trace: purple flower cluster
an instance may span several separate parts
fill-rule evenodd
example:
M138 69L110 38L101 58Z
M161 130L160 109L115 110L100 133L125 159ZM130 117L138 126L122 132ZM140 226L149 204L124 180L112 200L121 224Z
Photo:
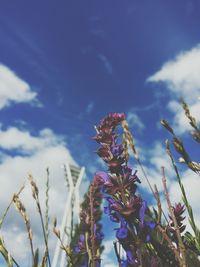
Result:
M186 225L183 224L183 220L186 218L182 216L185 210L185 206L180 203L175 203L175 206L171 208L173 208L173 210L179 229L180 233L181 233L185 230L186 226ZM172 234L173 238L174 241L178 242L177 239L175 226L173 221L170 215L169 216L170 220L169 225L169 230Z
M144 216L148 213L148 208L146 203L141 197L136 194L137 184L141 182L134 171L127 165L126 154L123 144L118 144L117 141L118 136L115 130L118 125L125 119L125 115L122 113L111 113L102 120L97 128L97 134L94 139L101 145L97 152L98 155L104 160L108 167L108 172L97 172L94 179L101 185L104 196L107 200L108 206L104 208L104 212L109 215L111 220L120 224L119 228L116 229L116 236L126 253L126 259L119 259L120 266L139 266L140 262L138 255L140 248L139 243L144 242L149 242L151 230L155 228L155 222L146 220Z

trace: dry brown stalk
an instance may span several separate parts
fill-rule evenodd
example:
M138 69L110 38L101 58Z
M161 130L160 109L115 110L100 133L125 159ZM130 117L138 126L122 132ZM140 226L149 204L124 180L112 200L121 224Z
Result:
M5 219L10 208L13 202L13 198L12 198L3 215L1 219L0 220L0 229L2 227L4 220ZM18 196L19 196L21 192L22 192L25 187L25 183L20 189L18 192L18 193L15 194Z
M183 163L187 164L188 167L195 172L198 173L200 172L200 164L191 160L186 150L185 149L183 144L181 140L175 135L173 130L169 124L166 120L161 120L161 123L173 136L172 142L174 147L178 153L183 157L180 158L180 162ZM182 102L183 107L185 111L186 116L189 118L191 126L196 130L192 132L192 135L197 142L200 143L200 131L197 126L195 118L193 118L190 114L188 106L187 107L186 103Z
M186 117L189 119L190 124L196 131L196 132L200 134L199 128L198 128L196 120L192 115L191 117L190 111L188 106L184 101L183 99L181 102L183 108L185 112Z
M185 247L183 243L181 235L177 221L172 206L169 195L166 182L165 171L163 166L162 169L162 179L164 190L166 200L168 205L168 210L169 208L170 215L174 224L177 238L181 256L179 258L180 266L183 267L187 267L186 254Z
M13 266L13 262L19 267L19 266L12 256L10 254L6 248L2 237L0 237L0 252L4 258L8 265L8 267L12 267Z
M93 199L94 192L92 183L89 190L90 207L90 211L91 225L91 230L90 228L91 232L91 267L95 267L96 263L95 265L95 247L94 226L94 222L93 209L94 211L93 203L94 197Z
M167 120L163 119L160 121L163 126L173 135L174 135L174 131L173 130L169 124Z
M153 195L157 202L157 196L156 196L152 186L148 178L144 168L140 160L139 155L136 150L133 139L133 136L129 129L128 123L125 119L122 123L122 128L124 129L125 137L127 141L127 142L131 149L135 158L139 165L144 176L151 191ZM166 221L167 222L168 222L167 218L164 212L161 207L163 215Z
M158 211L158 215L157 222L159 225L161 221L162 209L160 198L160 196L156 185L154 185L154 190L157 203Z
M127 135L123 134L122 139L122 141L124 149L124 157L126 161L127 164L129 158L128 147L128 142L126 138L126 136Z
M44 222L42 214L42 212L39 199L39 190L37 186L35 181L34 181L32 176L30 173L28 178L30 182L32 191L32 195L34 199L35 199L39 214L41 222L43 235L46 249L47 253L47 257L49 266L51 267L51 263L50 259L48 246L46 233L45 231Z
M45 248L44 256L43 254L41 265L40 267L45 267L47 262L47 257L48 253L46 249Z
M131 133L129 129L128 123L125 119L122 123L122 126L124 130L126 140L132 151L134 156L140 167L149 186L151 190L154 196L154 192L150 182L140 161L139 156L139 155L136 150L133 139L133 135Z
M127 141L133 152L135 159L138 160L139 158L139 156L136 150L133 140L133 136L130 131L129 128L128 123L125 119L122 123L122 127L124 130L125 136Z
M161 234L163 238L167 241L168 245L169 248L171 249L175 256L178 261L180 262L181 258L180 260L180 257L179 253L177 249L173 244L172 240L170 238L167 234L165 229L163 229L161 225L157 225L157 228L158 230ZM183 267L182 264L181 267Z
M17 210L19 212L23 219L26 226L27 231L28 235L28 238L30 242L31 251L32 255L32 259L34 260L34 252L32 238L33 238L32 234L32 230L30 225L30 221L28 216L26 212L26 210L24 206L19 198L20 197L16 194L14 194L13 199L13 203L14 203Z
M56 235L59 240L61 245L61 249L63 249L64 250L66 254L69 259L69 261L70 267L76 267L73 262L72 253L71 248L70 250L70 246L66 245L64 245L64 244L61 237L60 232L60 230L56 228L57 226L57 221L55 217L54 221L53 225L54 225L53 227L53 231L55 235Z

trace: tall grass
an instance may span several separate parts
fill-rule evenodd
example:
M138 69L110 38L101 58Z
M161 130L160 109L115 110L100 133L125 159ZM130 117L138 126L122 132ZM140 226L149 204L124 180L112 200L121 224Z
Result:
M134 139L124 114L120 113L111 113L104 117L96 128L96 134L94 138L100 146L97 151L98 156L104 161L107 166L106 171L97 171L88 189L81 207L80 224L75 226L72 220L70 243L64 244L55 219L52 231L49 222L49 191L50 185L48 168L47 170L45 210L42 211L39 195L39 189L31 174L29 180L39 216L42 231L45 250L43 255L40 259L38 248L34 248L31 223L24 204L20 199L20 195L23 190L24 186L14 195L0 219L0 230L4 223L11 206L14 205L26 228L32 260L32 267L51 267L51 258L48 239L50 234L54 233L60 241L61 249L65 252L68 267L92 267L105 266L101 257L103 249L103 236L101 222L101 202L104 198L107 204L104 211L111 220L116 223L115 232L116 238L113 242L113 247L119 267L131 266L150 267L168 267L172 266L189 267L200 267L200 230L195 219L193 209L189 202L172 149L172 145L180 157L179 161L198 176L200 171L200 164L193 160L185 148L183 141L176 135L174 130L166 120L162 120L161 124L168 130L172 138L165 142L166 150L171 162L181 193L183 203L171 203L164 166L162 170L162 181L164 194L169 211L165 211L156 185L152 185L146 171L136 147L134 143ZM156 204L154 208L149 207L145 197L138 194L137 189L142 181L135 171L129 165L129 153L132 153L146 180ZM200 131L196 119L192 116L186 103L182 100L182 106L186 116L192 128L191 136L196 141L196 145L200 145ZM0 252L7 266L20 266L7 247L0 233ZM186 232L185 216L187 216L190 225L193 232Z

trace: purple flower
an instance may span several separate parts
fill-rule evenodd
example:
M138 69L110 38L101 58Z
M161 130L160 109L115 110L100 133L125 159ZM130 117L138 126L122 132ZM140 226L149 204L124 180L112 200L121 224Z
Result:
M110 149L113 156L115 157L119 157L123 152L123 146L121 143L120 145L112 144Z
M128 261L126 260L121 260L120 263L120 267L128 267Z
M137 176L136 174L137 172L136 170L132 175L132 169L130 167L126 166L122 166L122 174L121 172L122 176L123 184L124 189L126 189L131 193L129 194L134 195L136 191L137 187L136 182L142 183L141 182Z
M113 173L119 174L121 173L122 165L125 162L125 158L121 157L114 157L109 161L107 162L109 169L110 172Z
M113 132L116 126L120 123L125 119L125 115L122 113L111 113L103 119L100 124L97 128L97 134L94 138L98 143L105 144L112 144L116 138L116 134Z
M123 113L111 113L103 119L97 129L96 141L102 145L97 151L97 154L107 163L108 169L108 174L101 172L97 172L96 175L97 179L108 202L108 206L104 208L104 212L109 215L112 221L120 223L120 227L115 229L116 230L116 236L126 253L126 259L124 260L118 258L118 261L121 267L135 266L139 266L139 261L137 258L137 249L141 249L137 244L136 239L147 243L150 239L150 231L155 228L155 222L148 222L145 220L145 216L147 209L147 203L140 198L136 193L137 185L140 181L135 172L133 172L131 168L127 166L127 157L124 152L124 144L117 144L117 138L118 136L114 129L126 118ZM134 232L137 236L136 238Z
M180 203L175 203L175 205L173 208L172 206L174 213L178 226L181 233L185 230L186 226L186 225L183 224L183 220L186 218L182 216L185 210L185 206ZM173 238L176 242L177 240L176 233L174 223L170 215L169 216L170 220L169 225L169 229L173 236Z
M129 249L127 252L126 250L127 259L129 266L138 266L138 261L134 258L133 254Z
M138 215L141 205L141 198L135 195L136 196L130 196L128 201L124 204L122 206L119 210L120 214L122 214L125 219L131 221L133 221Z
M99 232L99 228L98 230L97 226L95 222L94 226L94 230L93 228L94 234L94 236L96 240L102 240L104 236L103 233Z
M114 130L117 125L122 122L125 118L125 114L123 113L110 113L102 120L101 121L100 125L97 127L98 131L102 131L107 132L111 129Z
M143 227L144 224L144 218L146 210L147 205L145 201L142 201L142 205L141 205L139 213L140 223Z
M77 253L79 253L81 250L79 245L76 245L74 248L74 252Z
M147 226L152 230L156 227L156 222L152 221L146 221L145 224Z
M107 162L113 158L113 156L110 150L110 146L108 145L102 145L97 151L96 153L105 161Z
M85 250L85 236L82 234L80 234L78 243L74 248L74 252L76 253L80 253L80 252Z
M183 232L185 228L185 227L182 223L182 221L186 218L181 215L183 214L185 210L185 206L180 203L176 204L178 203L175 203L175 207L173 207L174 213L178 224L180 228L180 231Z
M98 134L93 138L99 143L108 144L111 144L116 137L116 135L112 133L106 133L103 132Z
M129 267L133 266L131 267L136 266L134 267L138 266L139 266L139 265L138 261L134 258L133 253L129 250L128 249L126 253L127 259L125 260L121 260L120 263L120 267Z
M119 239L123 239L127 238L128 232L128 230L126 226L124 226L120 227L118 230L117 228L116 237Z
M95 176L95 177L99 184L102 188L103 192L112 195L110 196L115 196L115 194L121 190L121 185L119 185L118 181L116 176L112 176L107 174L108 173L102 172L97 172Z
M112 197L108 197L106 198L109 203L108 202L108 207L104 207L104 213L109 215L111 220L111 221L116 222L120 222L121 218L120 214L114 210L113 209L113 205L115 205L116 201L111 198Z
M141 240L143 240L145 242L150 242L151 238L151 234L150 236L152 230L155 229L156 225L156 222L152 221L144 221L144 223L143 224L139 223L140 224L136 227L137 229L137 233Z
M126 204L123 203L119 201L112 199L114 198L108 197L106 198L109 203L107 207L104 210L105 213L111 216L112 215L113 217L113 214L115 218L119 218L119 219L123 218L128 221L131 222L133 222L135 218L138 218L139 211L141 206L141 201L140 197L136 196L132 196L127 202Z
M109 175L105 172L101 171L97 171L99 172L96 172L95 176L95 180L98 180L99 183L104 185L108 183L110 183L110 179Z

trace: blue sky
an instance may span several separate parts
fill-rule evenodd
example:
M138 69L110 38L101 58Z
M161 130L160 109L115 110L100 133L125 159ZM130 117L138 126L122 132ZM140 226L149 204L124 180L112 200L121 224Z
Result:
M97 146L91 138L95 134L94 125L109 112L125 112L135 137L139 150L144 151L142 156L153 182L159 182L161 165L171 166L165 157L163 142L167 134L159 125L159 120L164 117L170 120L179 135L185 136L188 127L183 118L178 102L182 96L190 105L194 115L200 114L199 98L200 94L200 36L199 32L200 20L200 2L195 0L160 1L162 0L102 1L89 0L81 1L22 1L1 3L0 18L0 120L1 124L0 135L0 179L2 186L1 192L3 201L0 207L3 212L13 192L17 190L29 171L40 178L45 176L45 167L49 166L52 173L52 196L58 201L65 201L65 193L59 194L58 176L62 177L61 164L68 160L81 166L86 166L87 177L84 181L83 192L87 186L87 179L91 179L96 169L103 168L94 152ZM20 233L19 245L25 240L25 234L20 225L20 220L16 218L9 222L4 230L6 234L8 228L13 229L7 238L8 242L18 229ZM196 178L192 176L194 186L193 196L195 196L195 188L199 186ZM20 259L24 259L26 251L19 251ZM28 193L23 194L31 209L31 203L28 199ZM189 174L185 171L185 182L187 186ZM178 190L173 181L170 190ZM142 189L147 195L150 202L146 185ZM111 266L107 258L106 266ZM44 180L38 179L42 186ZM6 188L11 194L5 194ZM57 215L62 213L61 207Z

